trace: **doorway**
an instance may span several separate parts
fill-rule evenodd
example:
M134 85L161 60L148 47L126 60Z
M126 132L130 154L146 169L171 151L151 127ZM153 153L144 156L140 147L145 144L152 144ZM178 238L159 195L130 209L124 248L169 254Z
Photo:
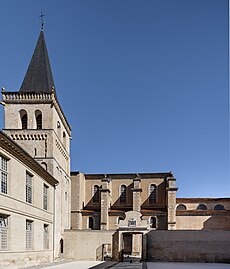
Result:
M142 261L142 255L143 235L142 233L134 232L124 232L122 237L123 243L123 249L122 253L123 255L122 259L123 261L136 262L140 262L141 259Z

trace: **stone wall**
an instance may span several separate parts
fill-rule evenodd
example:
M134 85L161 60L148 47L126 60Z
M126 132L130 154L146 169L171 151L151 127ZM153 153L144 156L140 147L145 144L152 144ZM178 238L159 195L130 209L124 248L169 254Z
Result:
M230 263L230 231L210 231L206 230L202 231L178 231L152 231L147 234L147 260L154 261L166 261L201 262L219 262Z
M96 260L96 250L103 244L112 244L112 235L113 235L115 231L111 231L89 230L66 230L64 234L64 253L65 259L76 260Z

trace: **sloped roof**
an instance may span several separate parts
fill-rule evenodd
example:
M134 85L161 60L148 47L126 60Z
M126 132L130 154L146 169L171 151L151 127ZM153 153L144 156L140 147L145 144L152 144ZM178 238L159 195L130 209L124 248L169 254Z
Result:
M31 60L30 64L28 68L19 92L23 92L50 93L52 92L52 87L54 87L54 82L53 78L47 49L45 40L44 33L45 32L41 31Z

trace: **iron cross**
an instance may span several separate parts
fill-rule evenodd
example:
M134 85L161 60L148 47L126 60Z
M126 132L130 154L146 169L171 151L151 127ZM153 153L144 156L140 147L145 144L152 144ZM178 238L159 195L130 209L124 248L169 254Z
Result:
M43 17L45 16L42 11L40 16L39 16L41 19L41 29L43 32L44 25L44 21Z

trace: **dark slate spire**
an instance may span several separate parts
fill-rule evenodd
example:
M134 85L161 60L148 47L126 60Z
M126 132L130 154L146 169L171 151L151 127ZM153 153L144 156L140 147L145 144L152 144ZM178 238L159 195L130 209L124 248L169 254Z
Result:
M47 50L43 31L41 31L38 39L37 44L35 49L29 66L22 84L20 90L18 91L23 92L34 92L51 93L54 86L54 83L50 64Z

